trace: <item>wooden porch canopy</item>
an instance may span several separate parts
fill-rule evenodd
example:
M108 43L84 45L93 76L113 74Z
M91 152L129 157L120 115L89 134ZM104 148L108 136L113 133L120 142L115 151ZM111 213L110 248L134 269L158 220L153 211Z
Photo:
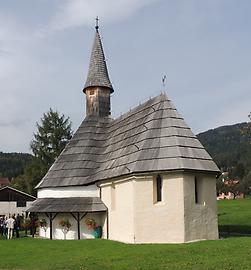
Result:
M33 202L31 207L26 210L26 212L35 213L42 213L46 214L50 221L50 239L52 239L52 222L58 213L70 213L74 218L77 222L78 230L78 239L80 239L80 222L87 213L94 212L106 212L107 208L99 197L72 197L68 198L39 198Z

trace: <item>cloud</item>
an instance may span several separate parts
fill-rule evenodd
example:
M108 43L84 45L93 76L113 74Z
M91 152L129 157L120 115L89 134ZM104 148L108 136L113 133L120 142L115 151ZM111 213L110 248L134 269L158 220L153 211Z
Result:
M35 36L35 26L28 25L19 20L14 16L4 16L0 11L0 55L1 59L0 64L0 79L1 83L0 94L0 151L28 151L29 143L34 127L35 120L33 115L36 115L31 105L35 103L35 101L30 101L32 96L36 95L34 89L36 89L38 73L36 70L40 67L37 65L36 52L38 49L38 42L39 42Z
M22 1L20 10L18 0L6 2L6 11L1 5L0 16L0 79L1 83L0 94L0 151L28 151L30 141L35 130L35 123L49 107L56 108L70 117L75 126L83 119L84 99L81 90L89 59L89 52L92 40L88 41L83 34L83 26L93 26L95 17L99 15L101 26L126 21L119 29L113 29L110 36L106 53L107 59L111 54L111 78L117 90L113 97L112 108L116 116L121 110L125 112L130 106L137 105L137 100L145 100L147 96L158 94L161 87L161 77L165 71L168 76L168 94L193 129L200 131L227 123L246 121L250 108L250 47L249 8L243 5L227 4L232 1L213 1L181 0L176 1L152 0L71 0ZM133 83L133 87L127 87Z
M108 0L104 1L98 0L64 0L59 3L61 4L55 14L52 18L50 27L54 30L60 30L73 27L77 27L83 25L90 25L94 23L94 17L98 16L102 18L102 22L108 22L122 20L130 16L143 7L160 0Z
M7 119L3 119L1 120L0 118L0 128L5 127L3 128L10 127L23 127L25 125L30 124L31 120L30 118L15 118L17 119L13 119L10 121L5 120Z

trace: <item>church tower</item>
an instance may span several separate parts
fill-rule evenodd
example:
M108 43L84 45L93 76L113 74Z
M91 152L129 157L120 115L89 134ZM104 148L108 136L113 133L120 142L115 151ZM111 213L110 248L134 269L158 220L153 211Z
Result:
M96 29L94 41L90 60L89 69L86 82L83 91L86 95L86 116L106 117L111 114L110 109L110 96L114 91L111 83L109 77L105 59L104 53L100 36L99 32L98 19L97 17L96 22L95 30Z

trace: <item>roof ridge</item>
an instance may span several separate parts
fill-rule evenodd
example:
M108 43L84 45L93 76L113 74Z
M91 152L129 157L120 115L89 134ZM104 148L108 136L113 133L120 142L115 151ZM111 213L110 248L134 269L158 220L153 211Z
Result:
M114 122L120 120L120 118L123 118L122 120L126 119L127 118L132 116L131 114L135 111L136 111L141 107L143 107L143 109L138 111L140 112L147 109L148 108L155 105L165 101L171 102L171 100L169 100L167 96L162 93L161 94L151 98L147 100L126 112L122 114L116 118L114 118L112 122ZM155 102L157 103L152 104L147 107L144 108L145 104L156 99L164 95L166 98L166 100L162 100ZM123 117L127 115L128 113L129 115L129 116L124 118ZM174 110L176 110L175 107ZM136 112L135 113L136 115Z
M0 191L1 191L5 189L9 189L22 194L26 196L28 196L32 198L36 199L36 197L32 195L25 192L19 190L10 186L6 186L0 189Z

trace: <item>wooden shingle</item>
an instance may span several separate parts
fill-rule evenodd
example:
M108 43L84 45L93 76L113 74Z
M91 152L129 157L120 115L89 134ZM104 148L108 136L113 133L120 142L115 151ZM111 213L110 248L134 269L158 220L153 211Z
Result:
M132 174L149 172L181 170L192 170L217 173L219 170L215 163L172 104L165 94L161 94L139 106L129 112L114 120L108 117L87 117L82 123L71 140L40 183L38 184L37 188L65 186L87 185L99 181Z

